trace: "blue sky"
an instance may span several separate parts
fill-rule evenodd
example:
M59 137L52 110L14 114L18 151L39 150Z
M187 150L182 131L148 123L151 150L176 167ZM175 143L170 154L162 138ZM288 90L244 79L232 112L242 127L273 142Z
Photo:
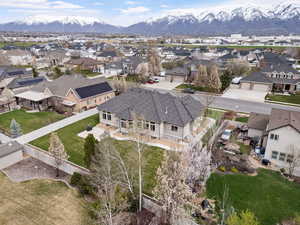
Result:
M35 15L59 15L86 16L98 18L108 23L116 25L129 25L152 17L156 17L173 12L183 12L191 10L195 11L200 10L226 7L241 6L245 5L245 0L0 0L0 22L5 22L15 20L21 20L25 17ZM247 4L259 5L259 6L272 4L282 2L279 0L246 0ZM296 2L300 0L288 0Z

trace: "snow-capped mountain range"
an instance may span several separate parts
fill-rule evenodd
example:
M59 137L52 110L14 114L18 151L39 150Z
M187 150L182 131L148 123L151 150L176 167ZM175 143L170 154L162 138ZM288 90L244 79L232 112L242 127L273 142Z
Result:
M132 25L127 27L121 27L108 24L98 19L89 17L67 16L57 17L59 16L34 16L26 18L21 21L15 21L8 23L0 24L0 30L13 31L37 31L60 32L84 32L142 34L147 35L165 35L178 34L182 35L186 34L193 35L211 35L237 33L250 34L282 34L295 33L300 34L300 1L288 0L271 8L266 8L254 6L247 6L221 9L215 8L211 10L207 9L195 9L169 10L167 14L141 22Z

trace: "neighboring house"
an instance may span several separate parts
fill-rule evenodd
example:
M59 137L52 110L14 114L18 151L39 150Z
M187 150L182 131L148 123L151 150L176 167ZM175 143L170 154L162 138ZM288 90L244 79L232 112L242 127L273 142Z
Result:
M265 153L264 158L269 160L278 167L287 169L289 166L289 162L295 157L300 157L300 118L300 112L284 110L280 109L272 109L270 116L262 115L252 114L248 122L251 137L252 136L260 136L262 141L261 144L265 149ZM295 171L295 174L299 176L300 174L300 158L298 167ZM265 130L262 129L265 127Z
M102 103L115 96L112 88L105 80L101 78L91 79L85 78L80 75L65 75L53 81L45 81L35 86L28 91L23 92L16 95L16 100L18 105L29 108L40 110L45 110L50 107L52 107L59 111L78 112L93 108Z
M19 68L4 66L5 67L0 67L0 92L11 82L16 78L32 78L33 76L32 71L31 69Z
M262 137L266 129L269 122L269 115L254 113L250 113L250 116L248 122L248 136L252 138L261 137Z
M102 62L114 62L120 60L120 55L119 57L116 51L104 51L100 53L96 56L96 59Z
M122 94L98 106L100 123L117 128L122 133L128 133L135 113L141 119L141 127L144 133L156 139L169 139L179 141L187 140L192 134L193 128L202 117L205 108L201 103L190 96L178 97L172 95L168 93L165 94L155 91L137 88L133 88Z
M100 62L91 58L73 58L71 59L65 63L65 67L68 69L73 70L71 69L88 70L94 72L103 72L104 68L103 67L103 63Z
M261 72L254 72L247 76L243 78L240 82L240 88L245 89L252 90L263 91L270 92L268 91L281 92L289 92L293 93L300 90L300 73L291 66L287 59L282 56L272 53L265 53L263 58L260 63L261 68Z
M0 170L4 169L10 166L23 160L23 145L22 145L15 141L7 143L3 144L0 144Z
M188 68L185 66L181 66L183 67L176 67L172 69L166 70L165 74L165 78L167 81L174 82L185 82L188 78L190 72Z

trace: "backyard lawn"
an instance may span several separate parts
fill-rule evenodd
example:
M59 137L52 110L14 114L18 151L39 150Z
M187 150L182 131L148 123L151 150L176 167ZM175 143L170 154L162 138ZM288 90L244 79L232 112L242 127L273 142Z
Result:
M292 95L268 95L267 94L266 99L272 101L276 101L286 103L296 104L300 104L300 94L296 94Z
M254 213L262 225L274 225L283 220L295 216L295 213L300 213L300 203L298 200L300 197L300 185L288 181L276 172L264 169L260 169L257 176L250 176L238 174L230 175L226 175L212 174L207 182L207 194L209 198L214 198L220 201L223 195L225 184L228 188L229 196L229 204L239 211L248 209Z
M47 180L34 180L21 183L12 183L7 177L0 173L0 225L20 225L18 224L34 225L40 224L47 225L59 225L63 224L82 225L88 224L88 217L87 210L84 206L85 203L83 199L78 197L78 194L73 190L67 187L65 183Z
M10 133L10 124L12 119L15 119L21 126L23 133L24 134L40 128L45 126L49 124L65 118L65 116L57 113L55 112L43 112L27 113L26 111L22 110L17 110L6 113L0 115L0 129L5 131L6 133Z
M95 115L86 119L85 119L63 128L57 131L59 136L62 141L69 156L69 160L81 166L85 167L84 158L84 140L76 135L85 130L88 125L95 126L98 122L98 115ZM151 194L152 189L155 185L155 179L156 171L160 164L163 157L163 150L157 147L147 146L143 153L144 167L143 169L144 173L144 193ZM118 141L113 139L112 141L116 148L120 153L124 160L128 164L130 168L136 168L137 165L136 160L137 155L134 149L134 142L124 141ZM47 151L49 147L49 135L44 136L31 142L31 144Z
M84 158L84 153L83 149L84 143L84 139L81 138L77 136L77 134L83 131L87 128L88 125L93 126L97 125L99 120L98 115L95 115L90 117L60 129L57 132L64 145L67 152L69 156L69 160L81 166L85 166L83 158ZM45 150L48 150L49 146L49 138L50 134L45 136L37 139L31 142L31 144Z

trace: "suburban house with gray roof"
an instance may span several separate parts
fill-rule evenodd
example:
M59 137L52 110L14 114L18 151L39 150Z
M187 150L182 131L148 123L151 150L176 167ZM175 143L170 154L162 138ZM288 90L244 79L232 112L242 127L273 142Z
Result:
M291 111L280 109L272 109L270 116L259 114L251 113L248 123L249 129L252 135L256 135L261 137L261 144L265 149L265 153L264 158L270 160L274 166L275 165L280 168L288 169L290 163L293 159L297 157L299 162L297 167L294 171L295 175L300 175L300 147L299 149L300 141L300 112L295 111Z
M100 123L117 129L122 133L128 133L133 122L135 115L139 118L143 132L155 139L169 139L179 141L183 141L189 138L193 130L194 123L201 120L205 107L197 100L190 96L177 97L168 93L162 93L155 91L138 88L134 88L98 106Z
M17 104L22 106L28 108L39 110L45 110L52 107L59 111L66 112L78 112L93 108L102 103L115 96L114 95L114 91L110 84L102 78L89 79L84 77L80 75L64 75L53 81L48 81L46 80L33 87L29 90L15 95Z
M300 90L300 73L292 67L284 57L277 55L273 53L266 53L264 59L261 60L261 72L254 72L247 76L243 78L240 82L240 88L244 89L271 92L269 91L280 92L289 92L293 93Z

